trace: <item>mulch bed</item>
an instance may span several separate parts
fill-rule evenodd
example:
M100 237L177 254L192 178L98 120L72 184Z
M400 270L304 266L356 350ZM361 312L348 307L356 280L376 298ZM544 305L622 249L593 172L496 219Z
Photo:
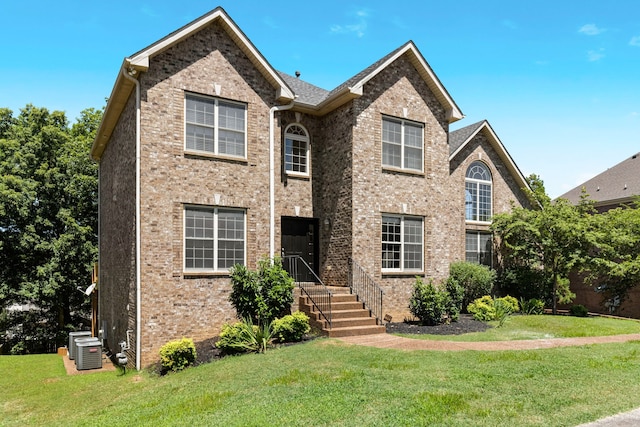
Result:
M458 335L468 333L485 331L491 327L486 323L480 321L474 320L472 316L467 314L462 314L457 322L453 322L446 324L431 326L420 325L420 323L416 321L399 322L386 324L386 329L387 333L414 334L450 335Z

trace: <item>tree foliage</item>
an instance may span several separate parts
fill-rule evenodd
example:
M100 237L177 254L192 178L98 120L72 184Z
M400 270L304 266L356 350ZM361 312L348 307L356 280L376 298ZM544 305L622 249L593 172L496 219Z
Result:
M6 313L9 333L0 337L4 342L3 352L11 340L27 339L32 343L25 346L25 351L41 351L44 341L50 349L52 343L62 344L68 326L77 322L77 317L87 316L89 307L88 298L77 288L85 289L89 284L89 273L97 253L97 165L89 159L89 151L102 115L101 110L85 109L76 123L70 126L64 113L27 105L16 118L9 109L0 109L0 307L6 308L13 304L28 304L35 309L29 314L31 322L38 322L38 332L32 332L30 336L20 335L26 326L20 318L25 312Z
M531 190L527 190L534 209L513 207L511 212L497 215L493 219L492 228L499 241L502 269L508 271L529 271L532 278L537 276L541 283L538 288L550 293L542 296L551 302L554 314L558 303L569 303L575 296L570 292L568 276L571 271L584 265L589 249L590 214L591 205L585 200L576 207L564 199L552 200L546 195L542 180L534 174L528 178Z

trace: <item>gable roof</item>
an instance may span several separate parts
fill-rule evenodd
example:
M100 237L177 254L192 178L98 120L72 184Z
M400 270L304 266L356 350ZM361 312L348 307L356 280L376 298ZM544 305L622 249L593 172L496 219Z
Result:
M481 132L486 136L489 142L509 171L521 189L530 189L529 185L524 176L505 147L500 140L492 128L487 120L484 120L450 132L449 137L450 154L449 161L451 162L473 139L477 135Z
M571 190L559 197L566 199L575 204L579 202L583 187L590 199L596 202L596 206L611 205L625 203L632 201L634 197L640 195L640 153L635 154Z
M294 93L282 77L268 62L229 16L222 7L217 8L143 49L124 59L119 73L109 99L91 151L91 158L98 160L102 155L120 115L135 85L131 80L122 74L127 73L132 76L148 70L150 59L160 54L214 22L218 22L235 43L247 56L252 63L276 90L276 98L283 103L294 99Z
M313 114L322 115L353 99L362 95L364 85L376 76L392 63L403 55L407 55L410 61L444 108L447 114L447 119L450 124L465 117L455 102L412 41L409 41L363 70L332 90L324 93L325 97L321 99L318 92L318 97L312 99L301 96L295 102L297 109Z

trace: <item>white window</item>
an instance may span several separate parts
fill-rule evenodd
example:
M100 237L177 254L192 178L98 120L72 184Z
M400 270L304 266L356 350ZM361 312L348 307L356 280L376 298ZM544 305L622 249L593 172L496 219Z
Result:
M409 122L404 120L387 118L383 118L382 137L382 164L384 166L421 172L423 169L423 142L424 126L420 124Z
M187 94L185 101L185 150L221 155L244 158L246 157L246 105L214 98Z
M492 215L492 182L491 175L488 168L484 163L476 161L471 164L466 173L465 186L465 217L467 221L482 222L490 222Z
M285 130L284 162L286 173L291 174L303 175L307 176L309 173L309 139L307 131L300 124L293 124L288 126Z
M408 271L414 271L418 272L423 270L423 222L422 218L403 216L384 215L382 218L382 271L395 271L399 272Z
M492 234L487 232L473 231L468 230L466 233L465 246L466 255L465 257L467 261L492 267L493 252Z
M245 264L245 211L236 209L188 207L185 210L184 240L185 270L190 271L228 271L234 264Z

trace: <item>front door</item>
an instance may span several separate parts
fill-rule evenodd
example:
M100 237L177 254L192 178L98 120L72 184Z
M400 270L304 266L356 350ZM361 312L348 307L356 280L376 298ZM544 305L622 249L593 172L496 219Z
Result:
M287 217L281 217L282 257L296 255L302 258L316 275L318 274L318 240L317 236L318 232L318 223L317 219L309 218ZM315 278L303 268L299 266L297 271L303 275L296 280L308 282L314 282ZM290 275L294 272L289 271Z

